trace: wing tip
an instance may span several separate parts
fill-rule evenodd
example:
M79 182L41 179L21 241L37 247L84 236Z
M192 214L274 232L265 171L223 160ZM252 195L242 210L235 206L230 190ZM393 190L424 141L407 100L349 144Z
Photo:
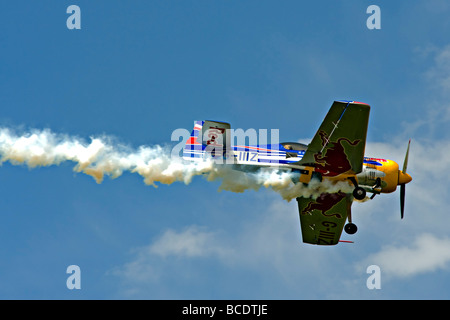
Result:
M346 103L351 104L356 104L360 105L371 106L368 104L363 102L351 100L337 100L336 102Z

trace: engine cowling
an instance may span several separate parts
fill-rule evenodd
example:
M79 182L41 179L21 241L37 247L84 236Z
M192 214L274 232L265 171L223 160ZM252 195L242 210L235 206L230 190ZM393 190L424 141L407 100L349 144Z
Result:
M373 186L375 185L378 178L379 178L381 179L385 177L385 173L374 168L372 168L364 166L362 172L357 175L358 184L360 185L367 186Z
M368 164L363 166L363 171L357 175L358 183L364 186L369 186L371 187L375 185L378 177L381 181L379 192L387 193L394 192L398 185L408 183L412 179L410 175L399 170L399 166L394 160L377 159L379 164L379 165Z

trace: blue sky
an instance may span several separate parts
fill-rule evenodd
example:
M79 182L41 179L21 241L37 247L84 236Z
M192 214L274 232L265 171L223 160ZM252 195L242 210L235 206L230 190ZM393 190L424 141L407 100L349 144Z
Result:
M399 192L376 197L373 201L353 204L354 222L360 227L353 244L324 248L302 244L296 201L287 202L271 190L247 191L243 193L218 192L220 181L210 182L197 176L190 184L147 186L140 175L129 173L97 184L90 176L73 172L74 163L31 169L6 163L0 166L2 222L0 226L0 298L5 299L306 299L450 299L450 242L447 209L450 135L449 130L450 50L448 17L450 6L446 1L282 1L105 1L42 1L3 2L0 11L0 126L19 130L44 129L89 141L91 137L106 135L136 150L139 146L172 145L171 134L177 127L191 130L194 120L213 119L230 122L233 128L279 129L281 141L310 140L334 100L353 99L372 105L366 155L392 159L402 164L408 139L413 138L408 169L414 180L407 187L406 218L399 221ZM66 289L66 268L73 263L81 268L81 290ZM81 30L66 29L67 9L72 3L81 7ZM381 30L368 30L366 8L373 3L381 8ZM367 266L380 265L382 289L367 290Z

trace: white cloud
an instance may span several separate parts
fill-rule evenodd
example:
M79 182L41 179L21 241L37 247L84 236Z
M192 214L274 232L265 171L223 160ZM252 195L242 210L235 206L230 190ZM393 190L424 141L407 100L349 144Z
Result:
M254 220L243 219L236 222L235 227L219 231L217 226L200 227L192 225L178 231L169 229L147 246L135 249L132 259L110 273L122 279L126 291L132 296L153 295L155 288L162 286L169 278L174 279L179 283L184 283L196 278L200 284L205 278L215 286L232 287L233 292L252 292L249 297L271 297L271 293L263 290L259 293L253 288L240 288L240 282L250 275L261 280L255 286L270 287L269 283L274 286L284 288L280 296L292 297L293 292L297 292L301 281L303 287L308 286L313 279L317 280L316 285L320 285L323 271L333 267L326 262L331 257L340 256L330 248L321 248L301 243L299 218L295 201L289 203L284 201L277 195L265 189L266 199L262 205L255 205L255 210L258 214L253 215ZM215 266L211 269L204 266ZM256 199L261 196L255 194Z
M402 123L403 131L410 136L419 135L432 139L439 137L440 139L449 137L448 125L450 121L450 106L449 102L450 94L450 45L442 47L438 47L430 45L426 45L415 50L417 59L423 63L420 64L428 66L423 72L424 82L422 86L424 90L420 95L418 93L411 95L412 99L409 108L418 116L413 121L409 120Z
M172 229L168 229L159 237L154 241L148 245L133 249L133 257L131 261L119 267L115 268L108 273L122 278L126 284L132 288L125 289L132 294L141 294L140 286L143 284L156 283L167 276L170 272L174 272L173 268L166 267L178 264L169 259L177 261L188 261L185 259L194 259L217 258L221 260L232 254L233 249L222 244L219 244L218 232L207 231L205 227L201 227L194 225L186 227L184 230L178 232ZM183 273L181 269L177 268L177 276Z
M450 90L450 77L449 73L450 69L450 45L448 45L441 49L435 49L434 52L435 53L434 58L434 65L426 71L426 75L429 81L445 91Z
M198 226L189 226L179 233L171 229L167 230L164 234L151 245L144 249L148 251L148 253L158 255L162 257L172 256L185 257L203 257L212 255L216 255L220 257L224 257L231 254L232 250L217 244L217 233L206 231L206 228L202 228Z
M377 253L371 255L365 260L365 265L374 264L379 265L383 274L395 277L411 277L423 273L432 272L438 269L448 269L450 262L450 239L446 237L440 238L431 234L426 233L418 236L414 241L408 245L397 246L387 246Z

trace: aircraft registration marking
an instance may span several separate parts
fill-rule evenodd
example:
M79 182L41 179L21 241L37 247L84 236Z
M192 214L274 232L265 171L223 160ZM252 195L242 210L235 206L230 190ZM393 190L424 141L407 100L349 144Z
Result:
M257 162L258 160L258 153L244 151L240 151L238 160L241 161L246 161Z
M333 222L329 221L323 221L322 224L327 229L325 230L320 230L319 232L319 236L317 239L317 244L330 245L331 245L336 235L336 231L332 229L337 228L337 224Z

